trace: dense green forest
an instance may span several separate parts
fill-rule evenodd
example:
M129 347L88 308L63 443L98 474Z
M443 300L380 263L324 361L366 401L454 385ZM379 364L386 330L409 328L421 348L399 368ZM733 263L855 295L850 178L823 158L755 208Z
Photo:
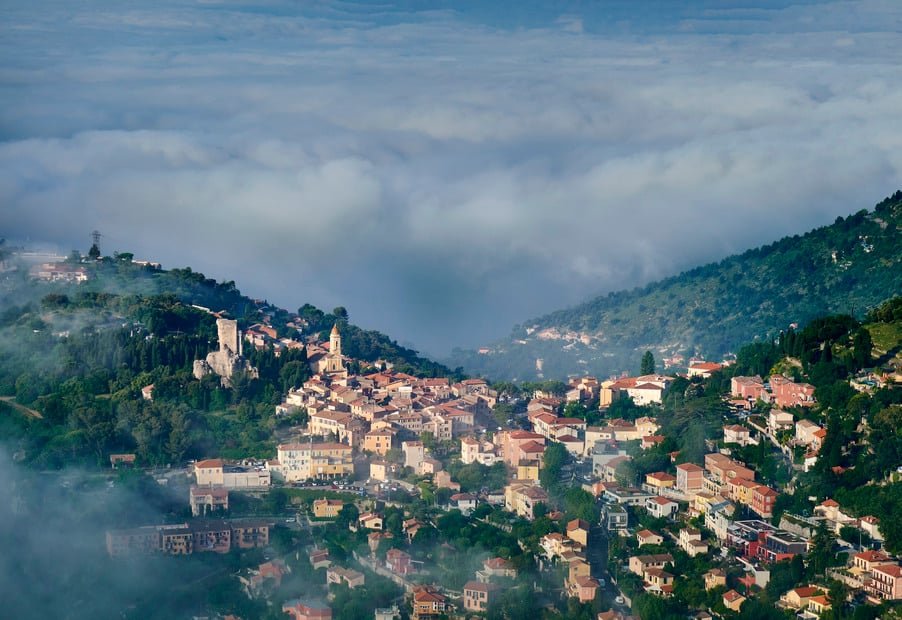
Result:
M246 355L260 376L237 375L227 388L213 375L197 381L192 374L193 363L218 346L215 318L207 309L214 309L237 319L242 328L265 321L280 335L304 342L339 324L345 354L355 358L355 372L378 361L392 363L396 369L422 376L451 376L451 371L402 347L382 334L353 326L344 307L328 314L306 304L297 315L241 295L232 282L218 283L188 268L164 271L133 264L128 254L111 258L87 261L76 256L69 260L89 270L90 280L82 284L46 283L29 280L24 269L5 273L0 311L0 389L2 420L19 458L35 467L54 469L67 464L101 464L111 452L135 452L143 464L167 464L215 454L228 458L265 457L275 452L274 432L280 427L303 422L303 413L287 418L275 418L275 407L289 389L300 386L310 375L304 349L247 348ZM142 398L141 388L153 384L153 400ZM22 416L23 406L36 414Z
M612 293L516 326L510 337L492 344L490 354L456 350L448 362L472 374L499 379L536 379L536 359L542 359L545 378L562 378L568 375L591 374L603 377L621 371L638 372L641 353L649 348L659 355L679 353L717 359L754 340L765 340L794 324L804 324L823 314L845 313L859 318L887 298L902 291L902 192L898 192L877 204L873 211L863 210L800 236L796 235L642 287ZM588 344L575 338L539 339L536 334L549 329L584 337Z

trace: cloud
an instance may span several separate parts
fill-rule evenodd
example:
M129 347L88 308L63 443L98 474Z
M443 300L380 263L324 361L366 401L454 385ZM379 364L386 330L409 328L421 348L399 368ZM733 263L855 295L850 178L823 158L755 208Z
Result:
M213 277L234 280L243 291L293 309L308 301L326 308L346 305L355 321L435 354L500 336L514 323L613 289L627 288L791 234L799 233L873 204L902 185L902 133L895 128L902 97L897 39L900 11L891 1L727 4L691 9L664 3L646 9L573 3L555 13L539 6L456 1L441 11L419 11L413 3L321 3L136 2L125 11L116 3L97 0L84 9L62 2L17 5L0 27L0 205L0 237L56 240L64 250L87 247L90 230L102 230L105 250L131 251L171 267L188 265Z

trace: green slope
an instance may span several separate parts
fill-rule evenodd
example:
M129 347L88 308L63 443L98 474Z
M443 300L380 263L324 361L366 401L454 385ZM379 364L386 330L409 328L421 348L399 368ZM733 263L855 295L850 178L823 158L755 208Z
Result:
M591 374L603 377L619 371L638 372L641 355L647 349L654 351L660 370L662 357L675 353L719 359L748 341L770 337L793 323L803 324L814 317L832 313L846 313L858 316L902 290L902 191L878 203L873 211L863 210L801 236L786 237L774 243L629 291L619 291L524 323L504 339L490 345L488 353L456 350L446 364L463 367L466 372L498 379L536 379L538 358L542 360L544 378L561 378L568 375Z

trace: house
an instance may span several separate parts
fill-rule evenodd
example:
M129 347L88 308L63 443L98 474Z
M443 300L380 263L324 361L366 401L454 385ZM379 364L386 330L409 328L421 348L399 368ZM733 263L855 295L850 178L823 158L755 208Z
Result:
M814 508L814 515L821 516L833 526L835 532L838 533L842 526L855 524L855 518L845 513L837 502L831 498L829 498Z
M883 537L879 529L879 519L871 515L862 517L859 521L859 528L865 533L870 536L871 539L875 541L883 541Z
M406 441L402 442L402 451L404 455L404 466L412 468L416 472L421 471L423 461L425 460L425 448L422 441Z
M576 557L568 562L568 575L566 579L566 584L568 587L574 584L579 578L584 577L591 576L591 565L582 558Z
M618 504L605 504L602 510L602 524L611 532L624 532L628 527L628 513L626 509Z
M638 531L636 535L639 546L650 544L654 544L658 545L663 544L663 536L646 529Z
M755 376L736 376L731 379L731 395L736 398L753 401L765 398L766 392L763 380L759 375Z
M773 435L780 431L792 429L794 428L795 417L792 413L779 409L774 408L770 412L767 419L767 425L769 433Z
M342 500L324 498L313 502L313 513L314 517L324 519L335 519L344 506L344 504Z
M720 484L725 484L729 479L738 478L749 480L754 480L755 472L742 464L720 453L714 452L705 455L705 470L709 472L713 480Z
M111 466L114 470L120 467L129 468L134 467L135 463L136 455L132 453L128 454L111 454L110 457Z
M692 463L683 463L676 466L676 473L675 488L684 493L689 493L701 489L703 485L704 469L701 467Z
M355 570L336 566L328 568L326 574L327 584L338 584L345 583L351 589L365 585L365 575Z
M383 530L383 519L381 515L370 512L366 512L358 516L358 526L362 529L373 531L379 531Z
M887 600L897 600L902 599L902 567L896 564L890 564L888 565L878 565L873 567L871 571L871 581L865 585L865 590L868 600L872 602L877 603Z
M818 431L823 430L821 426L811 420L805 419L800 419L795 424L795 443L798 445L807 446L811 446L817 441L816 434Z
M645 487L650 493L661 493L661 490L673 488L676 482L676 477L670 474L663 472L654 472L646 474Z
M629 557L629 571L643 578L647 570L653 568L663 569L666 564L673 563L673 558L671 554L667 553L663 554L648 554Z
M612 488L606 488L603 494L603 500L609 502L620 504L626 506L643 506L647 500L655 496L645 491L630 487L616 487Z
M399 575L405 575L410 574L413 570L411 560L411 556L402 550L393 548L388 550L386 554L386 568Z
M709 378L713 373L722 369L723 365L719 363L713 362L698 361L690 363L688 370L688 377L694 377Z
M470 580L464 585L463 592L463 606L466 611L485 612L491 601L493 593L499 589L499 586L494 583Z
M540 457L544 449L546 438L540 434L521 430L501 433L499 438L495 441L500 441L502 451L503 459L508 466L515 468L519 465L521 460L533 461ZM524 452L520 449L527 443L531 448L528 452Z
M742 425L733 424L723 426L723 440L725 444L734 443L743 446L748 446L751 442L750 430Z
M456 491L460 491L460 487L459 483L452 481L449 473L445 471L439 471L435 473L433 477L436 488L448 488Z
M806 383L796 383L790 379L781 375L771 375L769 385L771 390L770 399L777 407L810 406L814 405L814 386Z
M571 586L570 591L571 596L577 597L581 603L588 603L594 600L598 589L600 586L599 581L589 575L582 577L578 577Z
M420 465L419 471L417 473L420 475L433 475L442 470L443 466L441 461L431 458L425 458Z
M198 486L224 486L223 469L223 459L207 459L195 462L194 467L196 482Z
M796 555L802 555L808 552L808 544L806 540L789 532L777 530L760 532L755 553L756 557L762 561L770 563L792 558Z
M647 450L661 444L665 441L666 437L659 435L651 435L647 436L643 436L640 441L640 446L642 450Z
M382 460L376 460L369 463L369 476L372 480L381 481L385 481L389 479L389 475L393 466L387 462Z
M668 597L672 595L673 589L674 575L668 572L658 568L651 568L645 571L644 580L646 584L646 592L659 596Z
M488 581L494 578L505 577L516 578L518 572L509 561L499 557L484 559L482 570L477 572L477 578L481 581Z
M228 495L228 489L221 487L200 487L192 484L189 493L189 498L193 516L206 516L207 512L222 511L227 511L229 508Z
M878 551L869 550L853 554L852 559L852 567L854 570L869 574L874 566L888 565L897 563L892 558Z
M658 518L671 518L679 511L679 505L676 501L660 496L656 496L647 499L645 503L645 508L651 516Z
M340 443L290 443L277 446L277 460L267 462L266 466L276 478L289 482L300 481L313 478L322 480L351 477L354 471L353 450L351 446Z
M793 609L800 610L808 607L810 599L822 591L815 587L811 586L806 586L792 589L780 596L780 600L784 606Z
M581 519L574 519L567 523L566 530L566 534L568 538L578 543L584 547L588 545L588 538L590 527L589 523Z
M387 428L380 428L382 429L372 430L366 433L364 437L364 450L383 457L393 446L394 440L396 433Z
M256 570L250 570L248 576L239 576L239 579L245 587L245 592L251 599L265 594L268 590L280 587L283 576L291 572L289 567L282 560L276 559L259 565Z
M661 403L664 388L656 384L648 382L643 382L635 385L626 389L626 393L631 397L636 404L641 406Z
M411 617L415 620L429 620L440 617L446 611L447 603L447 598L438 592L437 589L431 586L419 586L414 590L413 597L413 612Z
M574 541L557 532L550 532L542 537L539 543L544 552L544 555L549 559L562 556L569 551L581 551L581 547Z
M690 557L694 557L700 554L707 553L708 549L707 543L703 542L701 536L701 532L693 528L687 527L680 530L678 544Z
M731 589L723 594L722 598L724 606L733 611L739 612L742 605L747 599L736 591Z
M824 612L832 607L831 603L828 596L824 594L819 594L810 598L808 603L807 610L809 612L816 618L820 618Z
M289 614L292 620L331 620L332 617L331 608L321 602L316 600L300 599L292 599L285 602L282 607L282 611Z
M547 504L549 499L547 492L540 486L535 484L519 482L515 482L505 487L505 509L530 520L534 519L534 509L539 503Z
M631 460L631 457L625 455L621 455L610 459L602 465L598 474L603 481L608 482L616 482L617 480L616 474L618 466Z
M463 437L461 440L461 461L466 464L477 462L487 466L491 466L496 462L497 458L494 443L487 441L482 441L478 439L470 437Z
M328 549L317 550L315 549L309 556L310 562L314 569L327 568L331 565L331 561Z
M556 437L556 441L564 446L571 455L576 456L581 456L584 451L584 444L583 440L571 434L564 434Z
M477 498L471 494L465 493L458 493L450 496L451 506L460 510L463 515L470 515L477 505Z
M720 586L726 586L726 572L719 568L715 568L706 572L704 576L705 588L706 590L710 590Z
M770 488L764 485L759 485L752 489L752 495L749 507L762 518L769 519L773 516L773 510L779 494L776 490Z

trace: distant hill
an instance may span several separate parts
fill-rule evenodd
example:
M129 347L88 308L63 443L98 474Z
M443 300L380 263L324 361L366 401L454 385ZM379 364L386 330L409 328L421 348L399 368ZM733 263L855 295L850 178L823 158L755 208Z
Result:
M816 317L833 313L846 313L860 317L886 299L902 292L902 192L897 191L870 211L865 209L801 236L786 237L774 243L736 255L630 291L615 292L516 326L510 336L477 351L455 350L445 364L463 367L465 372L501 380L529 380L589 374L604 377L621 371L638 372L643 351L653 351L660 371L663 358L679 353L688 360L693 354L717 361L752 340L769 338L794 323L803 324Z
M345 309L341 308L338 316L321 311L306 303L301 309L306 315L303 319L307 326L302 333L287 324L298 318L297 313L280 308L266 301L248 298L240 292L233 281L219 282L189 268L164 269L134 262L130 253L117 253L112 256L91 260L75 254L66 261L67 267L84 269L89 277L86 282L41 282L29 277L28 265L16 263L14 255L10 262L12 268L0 275L0 329L45 306L46 296L67 295L66 299L81 307L102 307L109 304L112 297L121 298L123 307L149 299L164 298L167 309L175 301L219 312L238 321L242 330L254 323L267 322L276 330L279 336L300 339L315 335L326 341L333 324L338 321L345 342L344 353L363 363L381 361L392 363L395 369L412 374L426 376L453 376L452 370L400 345L394 340L378 331L362 329L350 323ZM141 317L152 331L166 332L193 331L197 322L186 319L183 312L164 311ZM208 321L206 337L215 338L212 321ZM0 260L9 256L0 242ZM94 323L103 317L95 312Z

